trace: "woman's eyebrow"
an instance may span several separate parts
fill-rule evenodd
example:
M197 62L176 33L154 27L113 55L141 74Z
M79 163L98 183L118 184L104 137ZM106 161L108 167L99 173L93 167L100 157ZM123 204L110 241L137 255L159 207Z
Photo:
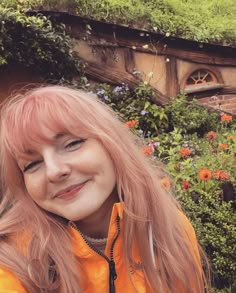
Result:
M30 159L30 158L35 156L36 154L37 156L37 151L31 149L27 149L25 150L18 155L16 159L18 160L23 159ZM49 138L49 139L53 144L53 140L54 142L58 141L67 135L67 134L61 132L56 134L52 136L54 137Z
M57 133L57 134L53 136L53 140L58 140L66 135L65 133Z
M17 162L21 161L28 160L34 157L37 153L35 151L29 150L27 150L23 153L22 153L16 157L16 161L19 161Z

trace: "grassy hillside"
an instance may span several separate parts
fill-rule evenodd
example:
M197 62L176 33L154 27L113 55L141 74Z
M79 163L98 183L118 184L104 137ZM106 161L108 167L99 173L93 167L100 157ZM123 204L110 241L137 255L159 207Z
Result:
M41 9L65 11L79 15L85 16L99 20L127 25L136 28L159 32L164 34L168 33L171 35L193 40L226 45L236 46L236 4L235 0L210 0L206 1L192 0L108 0L104 1L98 0L28 0L3 0L1 5L10 6L17 8L22 8Z

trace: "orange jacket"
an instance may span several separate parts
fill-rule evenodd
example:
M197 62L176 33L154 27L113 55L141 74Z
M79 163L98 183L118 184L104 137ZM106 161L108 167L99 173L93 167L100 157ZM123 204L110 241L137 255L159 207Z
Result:
M151 291L147 284L141 269L133 271L132 269L128 272L125 265L123 254L124 251L123 244L122 222L123 214L122 204L116 203L113 208L109 229L108 238L106 248L104 253L105 257L100 255L88 246L80 233L72 227L70 228L73 239L73 245L76 256L78 256L80 260L80 265L83 270L83 274L82 291L86 293L100 293L117 292L138 293L151 293ZM27 292L13 274L6 270L0 269L0 293L25 293ZM186 223L186 229L196 252L197 253L195 234L192 227L187 219L184 216L184 220ZM136 263L140 264L141 262L137 248L135 248L134 255ZM180 289L179 293L185 293ZM136 291L133 285L133 283L137 289ZM113 291L113 286L115 287L115 291ZM158 288L156 292L159 292Z

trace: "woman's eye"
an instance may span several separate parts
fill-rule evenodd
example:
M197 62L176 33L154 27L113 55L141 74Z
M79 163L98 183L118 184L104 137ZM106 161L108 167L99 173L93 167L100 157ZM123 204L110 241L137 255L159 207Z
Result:
M70 141L70 142L66 144L65 148L68 149L73 149L79 147L81 144L82 143L86 140L84 139L75 139L77 140Z
M24 166L23 171L24 172L25 172L32 169L40 163L42 161L33 161L29 163Z

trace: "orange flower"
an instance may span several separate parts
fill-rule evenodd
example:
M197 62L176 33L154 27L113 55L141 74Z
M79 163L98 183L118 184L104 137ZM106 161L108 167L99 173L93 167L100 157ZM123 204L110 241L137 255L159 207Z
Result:
M229 179L229 176L227 172L226 171L217 169L217 171L216 169L213 175L213 177L219 180L223 180L221 181Z
M184 180L183 179L182 186L184 190L184 191L188 191L188 190L190 187L190 183L188 181Z
M125 124L126 127L128 128L132 128L138 124L138 121L136 120L129 120L131 121L127 121Z
M229 140L234 140L234 136L232 135L230 135L226 138Z
M220 145L219 143L219 148L222 149L228 149L228 145L223 143L221 143Z
M223 114L221 117L221 121L224 122L231 122L233 118L231 115Z
M168 191L171 189L171 182L169 178L167 177L165 177L161 179L161 183L162 187Z
M212 174L210 170L206 168L202 168L204 169L200 169L198 175L201 180L206 181L210 180L212 176Z
M211 131L207 133L206 136L206 137L209 141L217 139L217 133L213 131Z
M143 148L143 154L146 155L150 155L154 153L154 148L152 144L149 145Z
M179 155L182 157L186 157L190 156L190 155L192 151L190 149L186 148L182 148L179 152Z

